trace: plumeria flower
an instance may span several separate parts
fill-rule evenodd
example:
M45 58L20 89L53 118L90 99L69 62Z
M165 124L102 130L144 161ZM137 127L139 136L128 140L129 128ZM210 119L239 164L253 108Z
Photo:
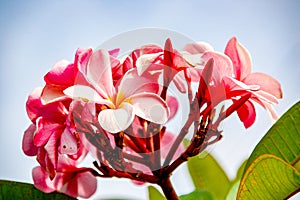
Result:
M68 195L75 198L80 197L84 198L88 198L96 192L97 186L97 182L96 178L92 173L90 168L86 168L84 167L80 168L76 167L77 162L64 156L60 156L57 169L57 174L54 179L50 179L49 175L45 169L39 166L35 167L32 172L33 179L35 187L42 191L46 193L57 191Z
M276 120L278 118L276 113L272 105L278 103L278 99L282 99L282 92L280 83L272 77L263 73L251 73L252 67L252 63L251 58L249 53L245 47L239 43L235 37L230 39L225 49L225 54L229 56L232 61L233 65L234 78L231 78L232 83L229 89L238 91L241 90L245 90L250 91L252 95L249 101L242 105L240 109L237 110L238 115L241 120L246 128L250 127L254 123L255 119L255 109L252 100L258 103L268 111L272 120Z
M101 110L98 116L98 120L103 129L111 133L117 133L126 130L133 121L135 115L152 122L163 124L168 120L169 114L169 110L165 101L156 94L158 88L157 83L153 82L149 77L138 76L136 69L129 70L122 78L120 82L117 86L113 86L112 70L108 52L102 50L98 50L92 54L87 65L81 67L81 72L90 84L89 86L77 84L64 90L65 94L74 99L80 99L84 101L91 101L99 104L106 105L108 109Z
M68 119L69 113L67 108L65 104L69 105L69 101L58 101L44 105L42 103L41 96L42 88L36 88L29 96L26 105L27 112L29 116L33 123L25 132L23 140L24 140L23 147L25 154L33 156L37 154L37 159L41 165L45 168L52 178L55 176L55 172L57 165L58 154L65 154L70 156L74 156L76 160L76 156L83 153L83 145L78 146L79 138L75 134L72 128L71 122ZM36 154L32 154L29 149L34 149L37 148L38 150Z

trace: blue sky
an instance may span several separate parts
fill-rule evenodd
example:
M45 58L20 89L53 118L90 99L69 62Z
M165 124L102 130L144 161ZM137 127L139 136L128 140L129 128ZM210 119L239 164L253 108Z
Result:
M23 132L30 123L25 111L25 103L28 95L36 86L43 86L43 76L58 60L63 59L73 60L75 50L79 47L91 47L95 48L115 35L138 28L153 27L171 30L183 34L195 41L205 41L211 44L217 51L223 51L228 40L233 36L237 36L238 40L248 48L253 58L253 71L258 71L270 74L282 83L284 98L276 108L280 115L292 105L299 100L300 70L300 22L300 1L249 1L245 2L237 1L128 1L77 1L66 0L62 1L19 1L0 2L0 89L1 93L0 104L0 156L1 160L0 173L0 179L10 179L31 182L31 168L36 165L35 159L27 157L21 152L21 141ZM228 174L232 177L238 165L248 156L255 145L271 125L267 115L262 109L258 108L257 123L246 131L234 115L224 126L224 139L211 150L225 168ZM146 197L144 187L136 187L122 180L113 181L107 180L99 182L100 189L96 196L101 197L113 194L111 184L118 185L120 195L133 191L126 196L138 198ZM174 174L175 187L179 193L187 193L193 189L189 187L190 181L185 175L184 167Z

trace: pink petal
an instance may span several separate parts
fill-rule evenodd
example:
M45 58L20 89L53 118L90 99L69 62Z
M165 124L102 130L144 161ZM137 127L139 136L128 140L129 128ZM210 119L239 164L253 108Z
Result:
M166 102L170 110L170 115L168 120L170 120L176 115L179 105L179 104L176 98L172 96L169 96L169 94L166 98Z
M45 118L40 117L37 121L37 129L34 136L34 140L33 141L35 146L39 147L45 145L48 141L51 136L54 132L61 131L62 127L61 127L62 125L57 123L53 123L44 119Z
M72 171L70 172L65 169L66 172L58 174L59 175L55 177L55 185L58 191L60 192L68 195L75 198L79 197L88 198L93 194L95 193L97 186L97 182L96 177L92 175L89 171L80 168L76 170L76 168L74 169L77 171Z
M41 96L42 88L35 88L33 92L30 94L26 103L26 110L28 115L30 119L33 123L36 123L36 119L41 116L45 119L58 122L65 121L66 114L68 113L63 103L59 102L50 103L46 105L42 104L40 96Z
M77 140L73 133L70 132L69 128L66 127L63 132L60 139L60 153L63 154L70 154L68 155L76 154L78 150L77 145L78 145L78 141Z
M112 103L108 100L104 99L92 88L88 86L82 85L75 85L70 87L69 87L63 91L65 95L66 95L74 99L86 101L89 101L101 104L105 104L108 105Z
M55 188L52 181L49 178L46 171L41 167L39 166L37 167L36 167L32 170L32 174L34 185L36 188L46 193L49 193L55 191Z
M205 42L197 42L199 43L194 43L188 44L184 46L183 51L186 51L190 53L191 54L201 54L205 52L206 51L212 51L214 50L212 46L209 44Z
M173 134L173 133L166 131L161 140L161 154L162 158L166 158L173 144L176 139L176 135ZM177 149L173 157L173 160L177 158L184 152L184 147L182 142Z
M35 122L35 120L39 117L40 113L40 110L42 106L40 99L40 94L41 96L42 88L40 87L38 87L34 89L28 97L28 99L26 103L26 108L27 114L30 119L34 124Z
M45 149L47 153L50 163L46 163L47 167L48 166L54 165L53 166L55 170L57 166L58 156L58 149L61 133L60 131L54 131L52 135L50 137L46 145L45 144Z
M261 88L257 85L248 85L243 82L240 81L234 78L225 76L224 78L223 76L223 80L226 85L228 89L233 90L241 90L256 91L260 89Z
M103 129L111 133L118 133L118 132L126 130L132 122L134 118L133 107L128 103L124 102L121 108L115 109L109 109L103 110L99 113L98 118L98 120Z
M142 46L140 49L140 53L141 55L146 54L152 54L156 53L163 52L162 46L161 48L160 46L153 44L149 44Z
M43 105L44 105L58 101L61 101L66 99L69 98L69 97L64 94L62 89L54 85L46 85L43 89L41 96L41 101Z
M185 80L183 72L178 72L180 73L177 73L173 79L173 81L177 89L182 93L186 93L186 80Z
M234 71L235 75L238 80L243 80L247 75L251 73L252 67L252 63L250 55L248 51L244 46L239 43L235 37L234 37L230 39L225 49L225 53L228 57L229 56L233 63Z
M138 73L136 69L132 69L128 71L127 71L125 75L123 77L118 87L118 91L117 100L115 101L119 102L123 99L130 96L130 95L138 93L145 92L157 93L159 88L157 81L155 77L147 73L145 73L141 76L138 75Z
M28 156L33 156L37 155L38 150L36 146L34 145L33 141L33 137L36 130L36 126L33 124L32 124L25 130L22 142L22 149L24 153Z
M89 59L93 52L91 48L86 49L78 48L75 55L75 59L74 64L81 73L86 75L87 73L87 66ZM78 73L76 78L78 81L78 75L80 76ZM77 81L76 81L77 84L79 82Z
M110 56L117 57L120 51L120 48L115 48L117 49L113 49L109 51L108 52Z
M73 64L65 60L62 60L55 64L53 68L44 76L44 81L45 79L46 84L53 85L59 85L67 87L68 86L72 85L74 82L75 76L77 72Z
M233 68L231 60L225 55L221 53L210 51L208 51L203 54L202 59L206 62L208 62L211 58L214 60L213 71L213 79L219 84L224 76L232 77L233 72Z
M253 95L259 99L268 103L273 104L277 104L279 103L278 99L274 96L262 90L257 91L253 92Z
M244 83L248 85L259 85L261 90L262 90L274 96L279 99L282 98L282 91L280 83L272 77L266 74L260 73L250 73L243 81Z
M112 71L111 66L110 57L107 51L102 50L98 50L94 52L90 58L87 68L87 77L88 79L103 97L107 98L113 96L113 88Z
M159 96L153 93L148 93L144 93L136 94L129 97L132 104L133 105L135 114L140 117L154 123L163 124L167 122L169 115L169 110L167 105L165 101Z
M250 128L248 127L252 126L255 121L256 117L255 107L254 106L250 101L246 101L239 109L238 107L237 113L240 119L243 123L245 127L246 128Z
M255 98L253 100L260 104L268 113L270 117L272 123L274 123L278 120L278 116L272 104L261 99Z
M88 198L93 195L96 191L97 187L97 182L96 178L91 172L87 171L80 173L76 176L77 182L77 187L78 195L79 197ZM68 183L71 185L72 185L72 182Z

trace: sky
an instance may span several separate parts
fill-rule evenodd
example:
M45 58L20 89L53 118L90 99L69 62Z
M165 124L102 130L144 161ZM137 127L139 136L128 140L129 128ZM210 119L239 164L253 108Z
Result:
M296 0L238 1L156 1L111 1L107 0L75 1L68 0L60 1L19 1L13 0L7 2L1 1L0 6L0 109L1 113L0 120L0 179L8 179L32 183L31 170L37 163L34 158L27 157L22 153L21 144L23 133L30 123L25 110L25 105L28 95L35 87L44 85L43 76L58 61L62 59L73 60L74 54L77 48L100 47L112 38L136 29L148 28L167 29L166 33L176 33L184 36L194 41L205 41L209 43L218 51L223 51L228 40L234 35L250 51L253 62L253 71L266 73L276 78L282 85L284 97L276 107L277 112L280 116L290 107L299 100L300 70L300 21L300 2ZM253 127L246 130L234 115L223 124L223 139L209 150L224 167L230 178L234 178L235 171L241 162L248 157L255 146L271 126L268 116L261 108L257 106L257 120ZM135 199L146 199L146 186L135 186L127 180L114 179L112 180L99 180L99 188L93 198L118 197L122 196ZM174 172L173 181L179 195L193 191L190 179L187 174L185 166Z

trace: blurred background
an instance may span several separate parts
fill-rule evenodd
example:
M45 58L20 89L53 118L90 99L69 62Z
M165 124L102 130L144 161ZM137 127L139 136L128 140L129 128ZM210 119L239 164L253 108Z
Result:
M0 107L1 114L0 121L0 179L7 179L25 182L32 182L31 169L38 164L35 159L24 155L21 149L22 136L24 131L30 123L25 110L25 104L28 95L35 87L44 85L43 76L59 59L67 59L73 61L75 51L79 47L85 48L89 47L96 48L115 35L138 28L152 27L166 29L183 34L195 41L205 41L209 43L218 51L223 51L228 40L234 35L250 51L253 61L253 71L266 73L276 78L282 85L284 96L279 105L275 107L279 115L283 114L286 110L299 100L300 70L300 1L295 0L251 1L161 1L111 1L107 0L95 1L19 1L14 0L0 3ZM232 116L224 125L223 139L210 150L224 168L229 177L233 179L237 169L244 159L248 157L255 146L271 126L267 113L257 106L257 121L252 127L246 130L236 116ZM127 180L115 179L99 180L98 191L92 198L125 197L131 199L147 199L146 186L136 186ZM184 194L193 191L193 187L185 165L175 171L172 179L178 194Z

